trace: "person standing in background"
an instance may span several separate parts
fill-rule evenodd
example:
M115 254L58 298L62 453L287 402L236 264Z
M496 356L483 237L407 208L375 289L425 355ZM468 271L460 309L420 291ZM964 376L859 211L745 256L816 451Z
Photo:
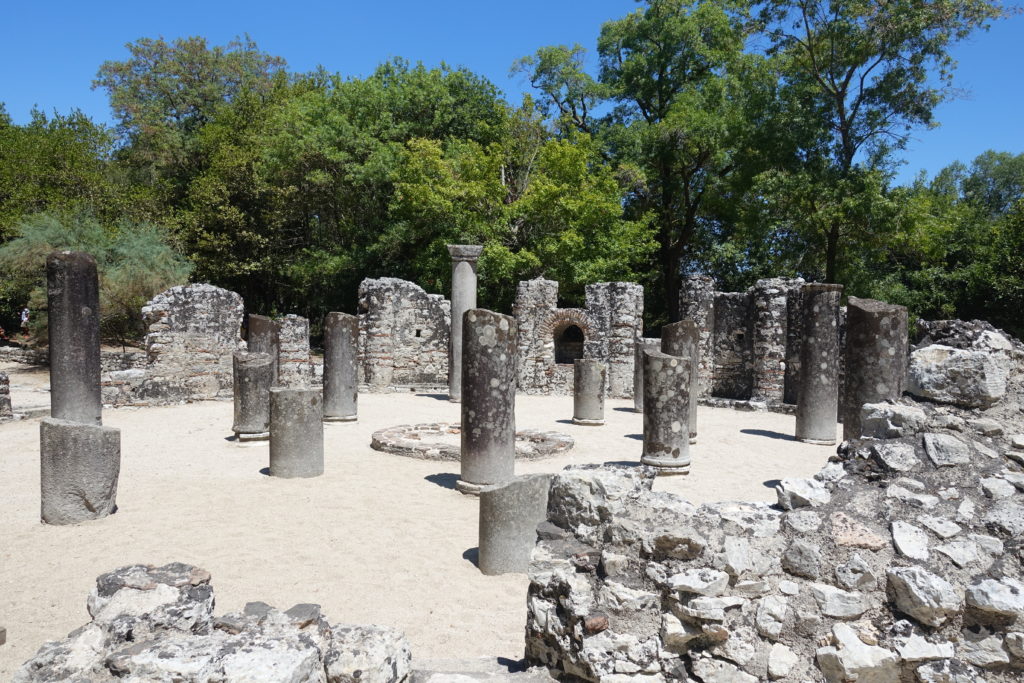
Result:
M28 322L29 324L29 311L28 307L24 307L21 312L21 333L27 337L29 333Z

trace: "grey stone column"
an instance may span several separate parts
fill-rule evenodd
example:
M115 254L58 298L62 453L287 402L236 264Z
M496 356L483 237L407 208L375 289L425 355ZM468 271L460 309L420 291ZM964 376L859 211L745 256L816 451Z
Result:
M0 372L0 418L12 417L13 413L12 406L9 390L9 379L6 373Z
M471 309L463 315L463 351L462 355L463 399L461 409L461 475L456 487L463 493L477 495L482 486L502 483L514 477L515 443L516 339L517 327L513 317L481 309Z
M868 299L849 297L847 309L845 355L845 385L842 403L843 438L848 440L861 437L861 406L865 403L875 403L890 399L898 399L902 394L906 384L908 361L908 313L905 307Z
M694 321L685 319L678 322L665 325L662 330L661 351L666 354L690 360L691 365L690 375L684 379L684 384L678 389L689 393L688 429L690 445L696 443L697 435L696 419L699 394L700 331Z
M233 354L233 375L234 419L232 429L239 441L255 441L269 439L270 421L270 390L274 383L274 374L275 365L268 354L238 351Z
M306 478L320 476L324 470L324 451L321 391L311 388L296 388L276 387L270 390L271 423L269 472L271 476L287 478Z
M480 493L479 516L478 566L483 574L492 575L507 573L526 573L537 538L536 526L547 519L547 506L551 474L534 474L517 477L507 482L483 488Z
M59 525L71 524L104 517L116 510L116 496L120 465L120 429L51 418L43 418L40 425L41 501L41 518L44 523Z
M248 317L247 336L247 348L250 353L263 353L269 355L272 361L273 384L277 385L279 378L280 337L280 323L266 316L251 313Z
M690 393L680 389L691 375L691 360L662 353L658 351L646 351L644 355L644 387L643 452L641 463L659 468L661 473L688 474L690 465L688 425L689 421Z
M644 408L644 364L643 360L645 351L658 351L661 347L661 339L641 338L636 341L635 350L634 375L634 386L633 395L635 412L642 413Z
M573 423L580 425L605 425L604 410L604 404L607 382L607 364L597 359L575 359L574 364L574 406Z
M452 270L451 307L451 330L449 346L449 399L454 402L460 401L462 394L462 337L465 312L477 307L477 262L483 249L481 245L446 245L451 256Z
M842 286L837 284L813 283L804 285L802 290L803 304L804 335L801 350L801 383L797 406L795 436L802 441L823 445L834 444L838 417L839 368L840 364L838 318Z
M324 327L324 371L323 376L324 422L348 422L357 420L358 388L358 317L351 315L332 311L325 316Z
M714 279L708 276L693 275L683 278L680 291L680 301L679 320L693 320L699 329L699 351L698 370L699 384L698 393L701 398L710 396L713 383L714 362L715 292L716 283Z
M100 379L101 372L100 351L98 279L96 261L91 255L81 252L55 251L48 256L46 265L47 277L49 344L51 400L51 417L88 424L101 425L102 405Z

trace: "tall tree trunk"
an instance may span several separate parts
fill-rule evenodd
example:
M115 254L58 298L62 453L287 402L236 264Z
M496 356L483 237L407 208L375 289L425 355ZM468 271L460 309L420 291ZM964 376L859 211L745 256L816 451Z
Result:
M826 249L826 264L825 281L829 283L837 283L837 268L838 252L840 231L838 222L833 221L827 236Z

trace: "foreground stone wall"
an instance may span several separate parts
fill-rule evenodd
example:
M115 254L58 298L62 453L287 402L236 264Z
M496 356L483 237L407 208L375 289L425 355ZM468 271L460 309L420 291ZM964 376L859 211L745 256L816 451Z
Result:
M100 576L87 602L91 621L59 641L47 643L14 676L15 683L39 683L45 681L221 681L225 683L295 681L325 681L329 683L400 683L410 675L410 644L401 632L381 626L330 625L316 604L298 604L283 612L261 602L248 602L242 610L214 617L214 594L209 572L190 565L174 563L162 566L131 565Z
M362 372L361 380L372 390L380 391L403 386L448 386L448 354L451 307L450 302L441 295L427 293L415 283L395 278L364 279L359 288L359 356Z
M558 308L558 282L538 278L518 283L513 313L519 326L517 341L517 364L519 390L528 394L571 394L573 385L573 363L558 363L556 356L556 340L569 327L576 326L583 334L583 357L601 360L608 363L608 395L614 397L631 397L633 389L634 349L636 341L642 334L643 290L639 284L619 282L589 284L585 291L586 308Z
M699 681L908 681L955 683L1018 681L1024 676L1024 444L1024 346L985 325L949 322L932 326L910 361L921 402L911 398L864 407L864 438L847 443L814 479L781 479L777 506L727 502L696 507L674 495L650 491L654 473L642 468L572 468L554 477L549 493L548 524L542 525L531 568L528 598L527 660L585 680Z

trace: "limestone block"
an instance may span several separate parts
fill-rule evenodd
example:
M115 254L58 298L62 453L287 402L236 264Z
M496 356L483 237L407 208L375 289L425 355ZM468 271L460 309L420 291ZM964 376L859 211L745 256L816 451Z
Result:
M934 344L911 352L907 391L916 396L941 403L948 403L967 408L988 408L1005 396L1008 373L1008 367L991 354L983 351L958 349L939 344Z
M479 523L478 565L482 573L489 575L508 573L526 573L537 537L536 526L546 520L551 475L543 474L521 476L501 484L482 488L480 492Z
M116 510L116 496L120 464L120 430L112 428L44 417L40 424L41 490L41 516L43 522L51 524L71 524L107 516Z

